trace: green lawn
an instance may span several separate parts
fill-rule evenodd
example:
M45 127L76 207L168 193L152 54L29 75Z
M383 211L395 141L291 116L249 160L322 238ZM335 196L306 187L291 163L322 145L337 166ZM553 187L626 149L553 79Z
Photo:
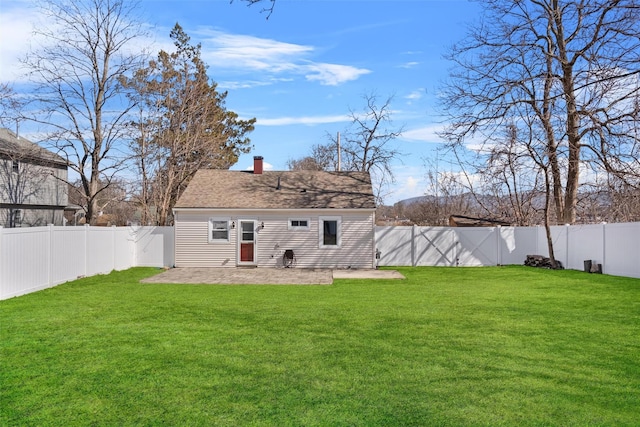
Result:
M161 425L171 426L250 425L287 426L403 426L510 425L607 426L640 425L640 280L570 271L550 271L516 267L488 268L399 268L408 279L400 281L338 280L331 286L141 285L137 280L160 271L146 267L79 280L37 293L0 302L0 426Z

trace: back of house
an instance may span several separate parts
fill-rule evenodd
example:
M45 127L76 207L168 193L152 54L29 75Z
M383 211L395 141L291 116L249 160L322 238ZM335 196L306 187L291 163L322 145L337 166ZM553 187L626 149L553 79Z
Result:
M369 174L364 172L292 171L263 171L263 157L255 156L253 171L199 170L174 207L176 267L279 267L296 266L302 268L375 268L374 228L375 224L375 201Z

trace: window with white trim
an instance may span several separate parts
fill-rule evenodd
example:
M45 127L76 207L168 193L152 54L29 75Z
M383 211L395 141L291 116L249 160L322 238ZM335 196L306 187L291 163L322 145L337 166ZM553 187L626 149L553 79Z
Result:
M210 243L217 243L215 242L224 243L229 242L229 219L225 218L210 218L209 221L209 239L208 239Z
M319 217L319 244L320 248L339 248L341 245L341 217Z
M295 230L308 231L310 228L309 223L310 225L310 220L307 218L290 218L288 221L288 229L291 230Z

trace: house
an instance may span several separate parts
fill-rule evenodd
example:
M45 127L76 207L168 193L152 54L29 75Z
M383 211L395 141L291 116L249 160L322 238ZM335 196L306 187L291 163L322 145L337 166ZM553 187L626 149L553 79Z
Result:
M5 128L0 128L0 226L7 227L41 226L50 224L63 225L65 208L68 203L67 182L67 163L64 158L35 144Z
M374 230L375 222L375 203L369 174L361 172L295 171L263 171L263 157L255 156L253 171L198 170L174 208L175 226L175 267L280 267L292 264L300 268L375 268Z

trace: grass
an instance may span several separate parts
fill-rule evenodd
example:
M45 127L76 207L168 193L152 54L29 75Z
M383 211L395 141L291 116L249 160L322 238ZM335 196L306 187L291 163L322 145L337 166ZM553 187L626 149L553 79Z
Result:
M488 268L401 268L405 281L337 280L333 286L141 285L139 279L157 273L158 269L140 268L83 279L40 292L0 302L0 425L15 426L211 425L300 426L401 426L594 425L637 426L640 422L640 280L568 271L550 271L516 267Z

